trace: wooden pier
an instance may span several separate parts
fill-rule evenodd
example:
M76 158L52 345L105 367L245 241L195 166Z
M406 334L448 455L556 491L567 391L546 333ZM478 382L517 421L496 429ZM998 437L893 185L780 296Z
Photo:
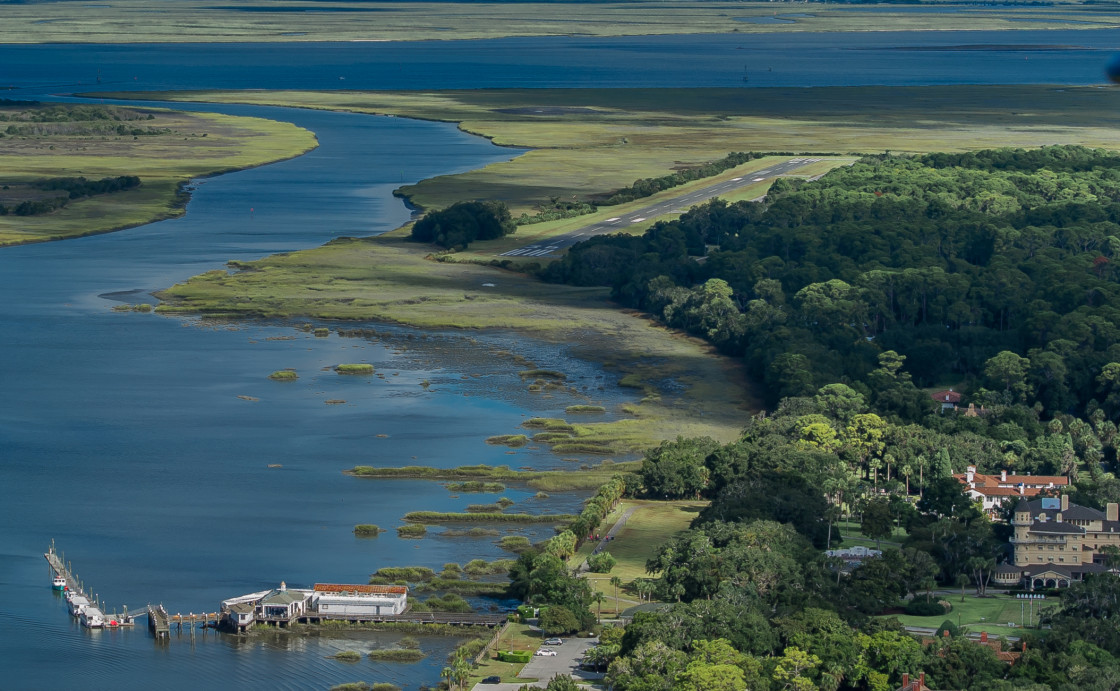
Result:
M170 629L169 616L162 604L155 608L149 604L147 608L148 623L149 631L158 639L165 639L170 637Z
M96 607L104 613L105 628L115 628L135 625L136 613L130 613L127 606L122 606L121 612L107 612L103 606L97 595L90 596L86 591L84 585L72 571L70 564L65 561L64 555L57 551L53 539L48 551L44 555L50 568L52 577L61 577L66 583L65 590L88 598Z

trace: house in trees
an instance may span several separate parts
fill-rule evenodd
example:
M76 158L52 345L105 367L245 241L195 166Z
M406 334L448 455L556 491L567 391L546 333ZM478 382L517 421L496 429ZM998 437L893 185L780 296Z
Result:
M953 477L965 485L965 491L974 502L981 502L984 511L993 517L998 513L1002 504L1007 501L1017 501L1023 497L1032 498L1037 497L1045 491L1055 492L1069 485L1068 477L1062 476L1009 475L1006 470L1002 470L999 475L977 473L975 466L969 466L965 473L954 474Z
M951 387L950 389L943 391L939 391L931 394L931 398L936 401L941 405L941 411L951 410L956 410L962 399L962 395L958 392L953 391Z
M1108 503L1104 512L1070 503L1067 494L1059 498L1042 497L1032 500L1022 497L1015 508L1012 523L1014 533L1010 541L1013 551L1013 561L998 568L992 578L998 584L1012 586L1021 584L1031 589L1068 587L1072 582L1082 580L1086 574L1108 571L1102 549L1109 546L1120 548L1120 504Z

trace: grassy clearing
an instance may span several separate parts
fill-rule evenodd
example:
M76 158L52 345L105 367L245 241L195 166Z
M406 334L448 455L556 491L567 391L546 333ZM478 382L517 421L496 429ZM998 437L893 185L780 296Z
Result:
M313 133L291 124L253 118L201 113L180 113L160 109L114 108L116 112L143 115L142 126L162 133L136 137L93 132L86 123L62 123L70 127L33 135L5 135L0 142L0 183L16 185L39 179L80 175L91 180L123 175L140 176L142 186L132 190L75 200L59 211L35 216L0 216L0 246L55 240L112 231L180 215L184 201L179 187L192 178L208 176L296 156L317 146ZM14 109L4 109L10 116Z
M1033 620L1027 610L1030 604L1010 596L998 595L981 598L968 594L962 599L959 593L952 595L934 595L934 598L949 601L953 606L953 611L947 614L924 617L901 614L892 616L896 617L906 626L928 627L937 628L947 619L966 627L968 631L985 631L1007 635L1014 635ZM1037 629L1039 607L1036 601L1033 622ZM1044 607L1056 605L1042 601ZM920 598L925 596L919 593Z
M707 506L707 502L622 500L610 513L598 531L605 535L622 515L631 508L636 509L606 548L618 562L609 574L586 574L593 588L607 596L603 603L603 612L615 612L615 590L609 579L618 576L625 586L637 578L648 577L645 564L671 536L687 528L700 510ZM587 541L569 562L577 566L589 557L597 542ZM618 611L637 604L635 597L619 589Z
M906 12L906 7L875 5L838 7L816 3L806 12L788 5L777 10L773 3L750 3L646 0L619 2L540 3L380 2L361 0L324 6L315 12L283 12L287 7L261 0L246 0L233 6L216 0L172 3L155 14L144 0L118 0L110 4L81 4L65 7L16 4L5 10L5 22L0 27L0 40L6 43L78 42L100 43L143 42L202 42L436 40L494 38L510 36L604 36L701 33L767 33L799 31L885 31L1111 28L1120 22L1120 10L1112 6L1056 5L1037 7L1012 2L993 7L967 5L939 14ZM756 17L762 24L741 20Z

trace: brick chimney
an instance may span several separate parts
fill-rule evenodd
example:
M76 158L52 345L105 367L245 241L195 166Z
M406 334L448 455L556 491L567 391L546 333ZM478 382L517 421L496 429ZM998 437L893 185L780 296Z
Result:
M1061 497L1061 511L1066 512L1069 508L1069 498L1068 494L1062 494Z
M988 641L988 636L987 632L983 631L982 630L980 637L980 642L985 645Z
M902 676L902 687L901 687L903 691L909 691L909 673L903 673Z
M1108 503L1106 506L1106 520L1111 521L1116 521L1120 520L1120 504L1114 503Z
M924 671L920 673L919 684L919 690L925 688L925 673Z

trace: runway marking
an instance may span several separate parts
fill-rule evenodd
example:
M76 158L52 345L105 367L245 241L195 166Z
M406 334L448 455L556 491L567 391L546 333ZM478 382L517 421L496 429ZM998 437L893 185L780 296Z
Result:
M635 218L630 221L632 223L637 223L646 220L643 216L642 218Z
M610 218L605 220L604 223L611 223L616 222L620 220L620 217L613 217L615 218Z

